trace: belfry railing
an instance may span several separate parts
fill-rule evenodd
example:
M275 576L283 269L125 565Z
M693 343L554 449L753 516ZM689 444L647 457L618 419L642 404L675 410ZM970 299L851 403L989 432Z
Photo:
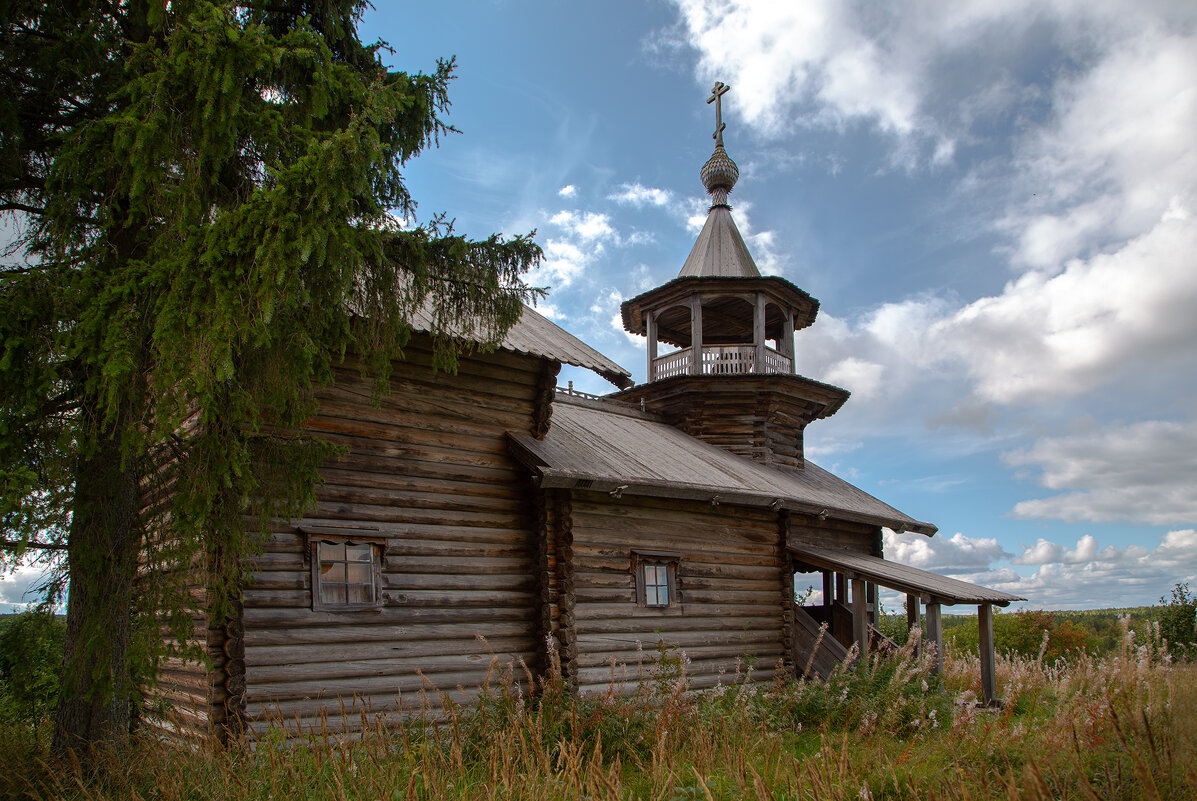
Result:
M731 375L761 373L771 374L778 373L788 374L793 372L792 359L772 348L765 347L762 362L757 364L757 349L751 345L712 345L702 347L700 375ZM685 348L653 359L651 381L692 373L693 348Z

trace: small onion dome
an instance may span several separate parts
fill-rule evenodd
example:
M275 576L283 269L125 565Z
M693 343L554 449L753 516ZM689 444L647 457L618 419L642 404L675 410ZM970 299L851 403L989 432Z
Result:
M727 154L722 144L718 144L709 160L703 166L700 174L702 182L713 200L712 206L728 206L727 196L737 182L739 175L738 167L735 163Z

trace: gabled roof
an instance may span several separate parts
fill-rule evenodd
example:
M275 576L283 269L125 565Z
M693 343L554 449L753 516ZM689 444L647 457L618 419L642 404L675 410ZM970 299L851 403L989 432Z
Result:
M710 277L755 278L761 275L732 217L729 207L717 204L710 209L706 222L680 272L677 277Z
M579 401L559 394L553 407L550 430L542 441L520 433L508 433L516 456L539 475L541 487L585 487L601 491L620 490L621 494L696 499L739 505L784 508L817 515L825 511L831 517L932 535L937 527L908 516L808 461L802 471L785 471L761 465L690 436L639 411L611 401Z
M560 362L592 370L621 389L633 385L630 372L535 311L525 305L522 316L507 332L500 346L503 350L551 359ZM413 314L411 322L414 329L427 332L434 328L430 311L425 307ZM472 341L483 341L484 337L466 332L462 337Z
M991 603L1003 606L1015 601L1028 599L926 571L860 552L791 545L788 550L799 560L816 568L832 570L857 576L889 588L912 594L929 596L933 602L950 604L963 603Z

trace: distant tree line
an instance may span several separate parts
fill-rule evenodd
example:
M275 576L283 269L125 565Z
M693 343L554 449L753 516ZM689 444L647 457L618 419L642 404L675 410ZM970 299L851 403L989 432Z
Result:
M997 613L994 618L995 647L999 653L1010 653L1031 658L1041 657L1048 662L1084 651L1096 655L1108 654L1120 648L1127 629L1134 634L1134 646L1147 645L1155 649L1165 643L1175 659L1197 659L1197 598L1190 591L1187 583L1174 585L1169 596L1162 596L1157 606L1068 611L1023 610ZM963 651L977 651L979 636L976 615L944 614L943 621L945 647ZM907 636L905 614L883 616L881 629L898 643L905 643Z

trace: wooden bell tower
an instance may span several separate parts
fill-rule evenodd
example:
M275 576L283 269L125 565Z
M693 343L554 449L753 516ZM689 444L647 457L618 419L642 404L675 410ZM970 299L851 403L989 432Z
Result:
M639 402L685 432L756 461L785 469L803 468L802 434L807 422L835 414L849 396L848 391L795 374L794 333L814 323L819 302L784 278L761 275L733 219L727 197L738 179L738 169L724 148L720 98L730 87L717 82L708 102L716 103L715 151L701 170L701 179L712 200L706 223L677 277L621 304L624 329L648 338L648 382L612 396L625 401Z

